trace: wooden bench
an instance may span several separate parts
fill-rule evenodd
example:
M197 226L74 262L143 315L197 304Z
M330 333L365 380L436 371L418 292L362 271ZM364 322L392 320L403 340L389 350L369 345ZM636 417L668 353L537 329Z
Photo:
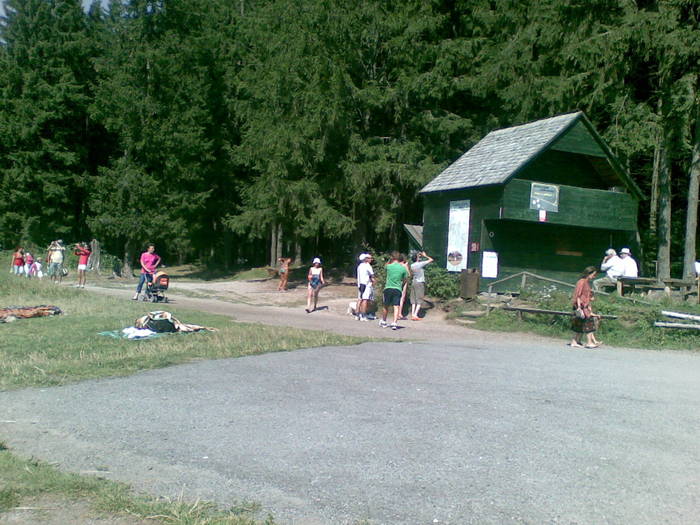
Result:
M684 298L691 293L691 289L699 291L698 300L700 304L700 283L697 279L694 281L689 281L681 279L672 278L664 279L641 277L634 278L626 277L622 277L617 279L617 292L619 296L623 296L624 287L627 285L631 286L633 290L640 289L646 291L659 290L663 290L666 295L670 297L672 289L678 290L683 294Z
M502 309L506 311L512 311L516 312L519 320L523 320L523 313L542 314L553 315L566 316L570 317L574 315L573 311L561 311L540 309L532 308L518 307L508 306L504 306ZM605 319L617 319L617 316L609 315L595 314L599 317Z

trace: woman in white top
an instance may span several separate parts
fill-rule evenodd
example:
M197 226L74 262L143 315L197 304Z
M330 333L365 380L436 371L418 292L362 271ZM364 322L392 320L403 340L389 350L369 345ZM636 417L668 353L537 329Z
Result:
M307 277L308 282L307 305L306 312L309 313L317 309L318 296L320 289L325 283L323 275L323 271L320 258L317 257L313 259L313 264L309 270ZM313 298L313 310L311 307L311 302Z

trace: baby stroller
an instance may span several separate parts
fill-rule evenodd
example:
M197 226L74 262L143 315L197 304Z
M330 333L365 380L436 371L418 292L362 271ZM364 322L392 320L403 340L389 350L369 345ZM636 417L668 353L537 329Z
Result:
M167 303L168 299L165 293L169 286L169 275L162 271L159 271L154 274L152 281L148 283L145 292L144 301L149 301L154 303L161 302Z

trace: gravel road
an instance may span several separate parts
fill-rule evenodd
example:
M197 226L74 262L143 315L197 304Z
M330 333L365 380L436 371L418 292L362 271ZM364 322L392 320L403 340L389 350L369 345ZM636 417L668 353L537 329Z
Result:
M241 499L257 501L282 524L508 524L512 523L621 524L697 524L700 507L700 356L692 353L609 349L573 350L552 342L512 342L512 335L495 339L470 336L460 343L385 342L346 347L321 348L190 364L141 373L127 378L90 381L64 387L0 393L0 437L20 453L60 463L64 468L126 481L155 494L206 498L227 505Z

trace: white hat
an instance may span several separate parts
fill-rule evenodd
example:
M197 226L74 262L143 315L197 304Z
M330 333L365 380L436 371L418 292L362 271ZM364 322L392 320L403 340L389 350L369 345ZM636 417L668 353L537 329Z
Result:
M625 247L620 250L620 254L625 254L630 255L631 253L630 249L626 247Z
M362 253L358 258L360 261L364 261L366 258L370 257L370 254L366 253Z
M606 250L605 254L609 256L616 255L616 251L615 250L611 248L611 249Z
M317 257L313 259L312 264L321 264L321 262L320 258Z

